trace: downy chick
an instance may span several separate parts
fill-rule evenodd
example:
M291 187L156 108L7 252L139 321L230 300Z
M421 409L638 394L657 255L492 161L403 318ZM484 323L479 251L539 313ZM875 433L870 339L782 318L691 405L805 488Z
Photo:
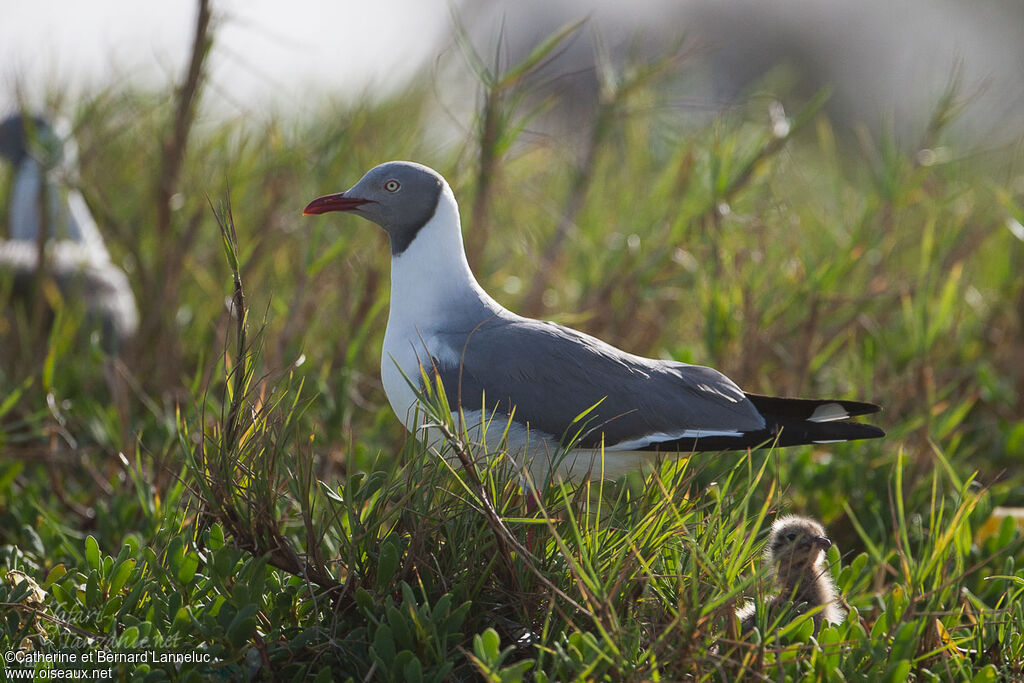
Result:
M790 515L779 518L774 522L764 554L765 561L772 567L774 591L765 602L763 609L767 609L769 623L775 619L779 609L788 603L797 609L793 614L802 614L824 606L813 615L816 634L820 629L822 621L837 624L843 621L845 613L837 602L836 590L823 554L832 545L821 524L809 517ZM757 623L758 603L750 602L737 611L743 633L750 631Z

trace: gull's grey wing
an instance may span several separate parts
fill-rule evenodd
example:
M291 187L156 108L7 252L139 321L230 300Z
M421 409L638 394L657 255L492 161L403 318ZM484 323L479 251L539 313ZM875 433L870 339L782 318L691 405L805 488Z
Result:
M499 314L480 324L475 330L437 335L450 353L434 361L451 404L470 410L482 409L482 396L486 396L486 408L510 415L514 406L514 420L560 439L582 432L581 446L599 446L603 434L606 447L630 448L704 435L722 437L765 428L764 419L733 381L711 368L643 358L624 352L588 335L552 323ZM572 420L596 404L595 408L575 425Z

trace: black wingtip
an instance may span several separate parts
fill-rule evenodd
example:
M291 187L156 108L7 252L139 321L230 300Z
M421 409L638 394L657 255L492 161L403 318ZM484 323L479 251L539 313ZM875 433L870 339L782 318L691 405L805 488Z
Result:
M682 453L706 451L725 451L836 443L883 438L886 434L884 430L874 425L842 420L816 422L801 418L780 418L774 415L766 415L766 428L731 436L710 436L653 443L637 450Z
M838 422L817 423L783 426L778 445L796 445L810 443L820 443L841 442L882 438L886 435L884 430L874 425L842 421ZM787 428L794 440L789 444L786 434Z
M858 416L875 414L881 411L882 407L873 403L840 399L811 399L769 396L765 395L746 393L747 397L759 412L767 418L774 417L787 420L813 420L815 414L819 411L832 409L837 415L845 411L845 416L835 419L847 419Z

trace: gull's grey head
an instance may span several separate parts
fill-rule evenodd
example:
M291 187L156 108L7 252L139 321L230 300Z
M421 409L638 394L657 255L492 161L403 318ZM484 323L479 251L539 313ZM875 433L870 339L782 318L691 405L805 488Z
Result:
M423 227L433 217L446 184L442 176L427 166L408 161L393 161L376 166L364 175L362 179L347 191L339 194L329 195L313 200L304 210L303 214L319 214L334 211L343 211L356 214L381 226L389 235L393 255L402 254Z
M64 144L63 137L53 124L41 116L15 114L0 122L0 155L17 167L28 157L33 157L45 167L53 167L62 161L65 154L63 148Z
M766 552L773 563L781 567L809 566L815 564L822 552L832 546L821 524L811 518L798 516L786 516L776 520L772 527Z

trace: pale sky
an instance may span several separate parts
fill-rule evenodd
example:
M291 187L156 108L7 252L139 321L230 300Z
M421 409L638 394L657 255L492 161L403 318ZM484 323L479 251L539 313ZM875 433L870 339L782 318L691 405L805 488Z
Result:
M891 113L917 131L960 65L963 97L972 103L965 118L979 141L1021 135L1024 88L1023 10L1019 0L987 0L983 4L954 0L774 0L532 0L212 0L218 23L204 102L207 111L247 115L271 109L301 114L330 97L388 94L443 55L452 56L452 4L489 55L488 39L501 34L514 46L517 37L537 39L570 20L591 17L587 27L570 45L589 65L566 60L557 67L565 74L592 67L594 34L610 41L635 38L641 30L654 39L687 35L691 45L725 58L718 67L737 69L738 78L756 76L774 58L799 57L816 89L827 83L836 86L830 106L851 120L882 121ZM58 88L67 94L63 107L67 114L83 89L129 79L162 93L181 80L190 51L196 0L0 0L0 117L17 107L20 92L29 109L44 110L44 94ZM713 102L715 92L691 95Z
M269 104L301 104L303 94L315 92L319 97L399 86L443 47L451 21L448 0L399 0L382 2L311 0L215 0L214 9L219 25L209 70L215 100L235 101L246 108ZM114 79L133 79L158 89L180 80L191 46L197 4L182 0L0 0L0 114L16 107L19 90L33 108L41 106L46 90L59 86L75 94L91 84L102 85Z

